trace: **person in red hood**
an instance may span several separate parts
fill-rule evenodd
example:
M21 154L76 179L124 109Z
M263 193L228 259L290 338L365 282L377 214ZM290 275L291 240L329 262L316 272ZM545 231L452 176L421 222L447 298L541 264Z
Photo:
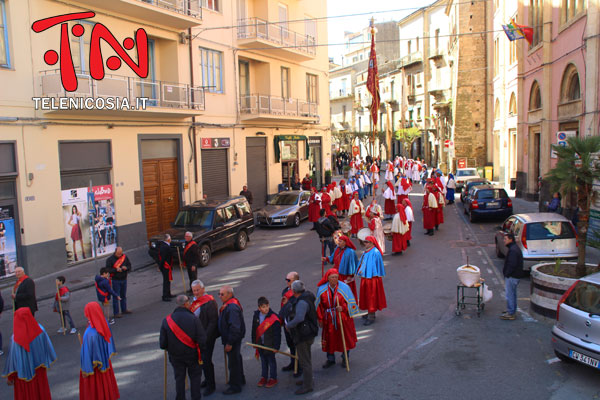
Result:
M313 228L310 230L316 230L316 223L320 217L319 213L321 208L321 194L317 192L315 187L311 187L311 195L309 199L309 209L308 220L313 223Z
M331 211L330 209L331 203L331 197L329 194L329 190L327 186L323 186L321 192L321 208L325 209L326 213L326 215L329 215Z
M407 245L409 229L409 225L407 217L405 212L405 208L403 204L397 204L397 212L393 218L391 232L392 230L392 255L399 255L407 249Z
M423 218L423 226L426 231L426 235L434 236L434 228L436 224L436 218L438 203L435 193L436 189L431 180L429 178L428 183L425 187L425 190L422 208Z
M395 203L395 195L394 186L392 182L388 180L386 183L387 186L383 194L384 199L385 197L384 210L384 214L386 215L386 219L391 219L396 212Z

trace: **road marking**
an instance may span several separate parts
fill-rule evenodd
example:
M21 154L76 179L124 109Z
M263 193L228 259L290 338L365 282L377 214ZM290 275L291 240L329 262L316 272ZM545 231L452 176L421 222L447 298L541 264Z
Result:
M336 385L330 387L315 393L310 397L313 398L317 398L328 392L329 392L338 388L338 386Z
M484 264L488 264L488 262L486 260L482 260L483 265Z
M433 342L439 338L434 336L427 339L423 342L419 344L416 348L417 349L419 349Z
M477 254L481 256L482 254L483 253L479 250L477 250Z
M487 268L487 272L488 274L492 274L493 273L491 269L489 268Z
M497 285L500 286L500 283L498 279L494 277L493 276L492 280L496 286Z
M517 312L519 312L525 322L537 322L537 320L533 318L526 312L519 308L517 308Z
M556 357L548 360L546 360L547 365L548 364L552 364L558 362L560 362L560 359Z

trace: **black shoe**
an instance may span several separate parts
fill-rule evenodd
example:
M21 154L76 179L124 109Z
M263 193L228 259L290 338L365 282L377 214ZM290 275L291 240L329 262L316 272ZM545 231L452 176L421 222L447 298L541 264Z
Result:
M246 380L245 376L242 376L242 385L246 385Z
M376 321L373 319L367 319L363 324L364 326L368 326L374 323Z
M308 393L313 391L313 389L311 388L301 388L295 391L296 396L297 395L300 395Z
M207 388L203 391L203 395L206 396L208 396L214 393L215 392L215 388L213 387L209 387Z
M439 230L439 226L435 226L435 230Z
M162 301L166 302L170 302L171 300L171 298L169 297L162 297Z
M344 370L345 369L347 368L346 361L344 360L342 360L341 366Z
M235 389L231 387L230 387L221 393L225 394L223 395L228 395L240 393L241 391L241 389Z
M302 376L303 372L301 368L298 368L298 372L293 374L294 379L295 378L299 378L298 377Z
M171 298L175 298L176 296L177 295L170 294L169 297Z
M368 318L368 314L364 314L362 317L363 320L367 320Z
M203 382L202 380L200 387L202 388L206 388L208 385L208 383L205 379Z
M293 362L288 365L283 367L282 366L282 371L293 371L294 369L294 364Z
M316 230L316 228L312 228L310 229L311 231Z
M335 365L335 361L327 360L322 366L323 369L325 369L329 368L334 365Z
M428 230L423 234L425 235L429 235L430 233L430 231Z
M407 240L407 247L410 247L410 242L411 241Z

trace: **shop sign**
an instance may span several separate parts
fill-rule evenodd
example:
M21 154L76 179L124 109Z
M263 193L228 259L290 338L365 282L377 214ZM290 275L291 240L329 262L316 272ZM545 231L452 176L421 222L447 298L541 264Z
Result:
M18 266L15 230L14 212L13 207L9 205L0 207L0 279L6 278L14 275L14 269Z
M467 158L458 158L457 161L457 168L463 169L461 168L467 168Z
M309 139L308 143L312 146L320 146L321 144L321 139L319 138L315 139Z
M201 149L220 148L229 148L230 146L230 139L228 138L202 138L201 141Z

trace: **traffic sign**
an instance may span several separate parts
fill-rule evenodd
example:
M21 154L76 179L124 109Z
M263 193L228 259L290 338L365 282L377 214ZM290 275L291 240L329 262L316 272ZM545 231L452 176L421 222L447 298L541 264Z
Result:
M467 168L467 158L458 158L457 161L457 168L463 169L461 168Z
M557 137L557 145L564 147L566 147L567 143L567 139L570 137L575 137L577 133L576 131L558 131L556 135Z

